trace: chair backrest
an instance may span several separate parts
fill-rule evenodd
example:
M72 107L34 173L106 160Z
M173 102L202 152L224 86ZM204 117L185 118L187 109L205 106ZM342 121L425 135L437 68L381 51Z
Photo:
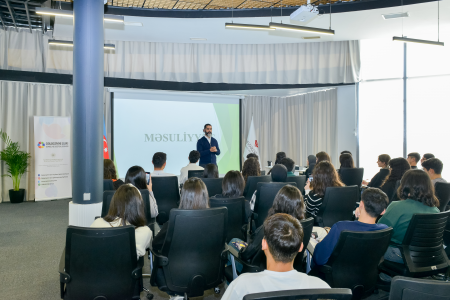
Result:
M310 218L302 220L301 221L302 226L304 235L303 240L303 250L297 254L297 255L294 261L294 269L295 269L300 272L303 272L304 268L303 267L303 261L305 250L306 250L310 240L313 229L314 222L314 218Z
M183 293L187 293L188 297L202 296L205 290L215 287L222 282L224 274L224 268L227 257L224 251L227 234L227 209L223 207L199 210L185 210L175 209L171 210L166 238L160 253L167 257L169 263L163 267L166 281L168 289L174 292Z
M266 175L268 176L249 176L246 183L244 190L243 196L244 196L246 200L250 201L253 195L257 188L257 184L261 182L270 182L271 180L271 176Z
M392 279L389 300L425 300L423 299L431 300L450 300L450 287L449 283L445 281L441 281L426 279L419 279L407 277L397 276Z
M101 216L102 218L105 217L108 213L112 198L115 193L115 190L108 190L103 192L103 198Z
M67 230L66 238L65 259L65 272L69 274L71 279L66 285L66 294L69 299L93 299L99 296L104 296L100 299L131 299L134 291L137 280L132 278L132 272L137 266L136 254L135 231L134 227L130 226L111 228L85 228L69 226Z
M449 266L449 262L443 247L443 235L450 215L450 211L434 214L414 214L406 232L400 249L403 253L404 259L410 273L423 273L432 272L446 268Z
M356 185L361 188L361 183L362 183L364 172L364 168L341 168L339 171L340 178L343 183L347 186L351 186Z
M439 209L442 213L445 209L449 202L450 198L450 183L436 182L435 187L435 193L440 202Z
M328 299L333 300L348 300L352 299L352 294L351 290L347 289L301 289L299 290L290 290L270 292L258 293L245 295L243 299L244 300L296 300L300 299L309 300Z
M216 195L218 194L222 194L222 184L223 178L201 178L201 179L205 184L207 188L209 196L211 197Z
M188 170L188 178L194 177L201 178L203 177L204 170Z
M111 190L115 190L114 189L113 181L110 179L103 179L103 191Z
M449 245L450 247L450 216L447 221L447 224L444 232L443 239L444 245L448 247Z
M226 241L227 243L233 238L238 238L242 240L246 240L244 236L241 229L246 222L245 215L245 197L240 197L238 198L210 198L210 208L221 207L226 207L228 216L227 232L227 237Z
M316 219L319 226L324 227L332 227L335 223L339 221L352 220L354 211L358 200L359 194L359 190L358 186L348 186L344 187L330 187L326 188L325 195L321 206L317 214Z
M294 182L296 182L297 186L297 188L302 192L300 193L304 194L304 188L307 180L306 175L301 175L297 176L291 176L287 178L287 181Z
M158 211L159 213L156 219L159 225L161 225L168 221L171 208L177 208L179 204L180 196L178 185L178 180L177 176L153 176L152 179L152 190L158 206Z
M255 222L256 228L262 225L268 214L269 209L271 208L276 195L283 186L287 185L291 185L296 186L296 182L273 182L265 183L261 182L257 184L257 190L256 199L254 207L254 211L257 215Z
M332 272L326 275L326 280L329 285L334 288L348 288L352 289L354 294L358 293L361 296L370 294L375 288L378 276L378 264L388 248L393 231L392 227L381 230L361 232L347 231L342 231L338 241L326 265L332 267Z
M267 175L266 174L266 171L264 170L262 171L260 171L260 175L263 176Z

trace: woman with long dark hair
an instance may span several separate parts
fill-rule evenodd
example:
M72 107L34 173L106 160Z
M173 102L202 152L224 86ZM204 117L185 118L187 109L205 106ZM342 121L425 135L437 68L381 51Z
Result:
M143 168L139 166L134 166L129 168L126 174L125 183L131 184L140 190L148 190L150 197L150 211L152 219L158 215L158 208L156 200L152 191L152 180L150 175L149 177L149 181L147 185L146 174Z
M147 224L144 208L144 205L141 194L137 188L130 184L125 184L119 187L112 198L108 214L103 218L99 218L95 220L91 227L99 228L108 227L117 227L131 225L135 226L135 231L136 249L138 258L145 255L146 251L151 241L152 233Z
M104 179L109 179L113 181L113 185L116 190L122 185L125 183L120 179L117 178L117 174L115 166L113 161L109 159L104 159Z
M340 169L345 168L355 168L354 161L352 155L347 153L343 153L345 154L341 154L339 158L340 164Z
M207 164L204 169L203 178L219 178L219 174L217 165L213 164L209 163L211 164Z
M306 211L308 216L316 216L319 209L322 204L324 195L327 187L340 187L344 186L339 177L333 165L328 160L318 162L313 170L312 177L312 182L308 178L305 188L305 197Z
M249 157L244 163L242 171L242 175L244 179L245 183L246 183L249 176L261 176L260 165L258 159L257 159L253 157Z
M316 154L316 164L317 164L322 161L327 161L331 163L331 157L328 155L329 154L323 151L322 151Z
M281 164L281 161L282 159L287 157L285 152L278 152L276 155L276 159L274 165ZM270 175L272 170L269 170L268 174L266 175Z
M381 190L386 193L390 200L395 192L395 186L398 180L401 180L403 175L409 170L411 169L410 165L406 159L400 157L390 160L389 165L389 169L390 173L389 174L382 183L380 187Z
M401 179L400 186L396 192L400 201L393 201L388 207L385 213L377 223L385 224L393 228L393 234L391 238L390 244L383 259L398 263L404 263L399 247L402 243L410 222L414 214L420 214L439 213L439 201L435 195L434 186L430 178L426 172L422 170L415 169L406 171ZM380 276L383 280L390 281L390 277L382 272Z

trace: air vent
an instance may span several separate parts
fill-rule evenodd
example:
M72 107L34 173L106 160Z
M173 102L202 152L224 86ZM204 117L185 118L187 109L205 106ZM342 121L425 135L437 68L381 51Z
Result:
M197 41L205 41L208 39L206 38L190 38L190 40Z
M407 12L402 12L398 13L388 14L383 14L382 17L386 20L392 19L401 18L409 17L409 13Z
M309 37L302 37L302 39L320 39L320 36L311 36Z

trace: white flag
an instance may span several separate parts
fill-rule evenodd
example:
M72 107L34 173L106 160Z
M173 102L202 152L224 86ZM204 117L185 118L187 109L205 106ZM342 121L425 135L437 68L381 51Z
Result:
M257 155L261 167L261 164L259 150L259 146L258 141L256 137L253 119L253 115L252 117L251 124L248 135L247 140L245 147L244 154L244 160L245 160L247 155L251 153L253 153Z

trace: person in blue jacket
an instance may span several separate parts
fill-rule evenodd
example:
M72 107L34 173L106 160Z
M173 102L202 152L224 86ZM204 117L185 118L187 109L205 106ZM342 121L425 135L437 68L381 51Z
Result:
M212 137L212 128L211 124L205 124L203 131L205 134L205 136L199 139L197 143L197 150L200 154L200 160L199 165L204 168L208 164L212 163L217 165L216 160L216 156L220 155L220 151L218 143L216 139Z

